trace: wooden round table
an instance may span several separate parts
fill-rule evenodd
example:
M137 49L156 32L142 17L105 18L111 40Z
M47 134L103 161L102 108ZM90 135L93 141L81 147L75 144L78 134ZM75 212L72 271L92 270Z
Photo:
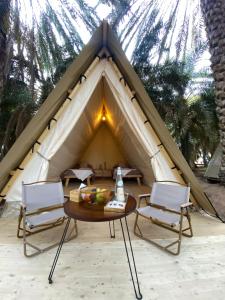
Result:
M78 203L70 201L65 202L64 206L64 210L67 215L71 218L75 219L76 220L90 222L101 222L112 221L123 218L128 215L135 211L136 207L136 199L130 195L128 195L125 211L123 212L104 211L104 206L102 205L89 204L84 202L85 201Z
M135 294L137 299L142 299L136 267L132 245L128 226L126 217L130 214L135 211L136 207L136 202L135 198L128 194L125 210L126 211L122 212L104 211L104 205L97 205L89 204L84 202L76 203L69 200L64 203L64 210L67 216L68 216L68 220L66 225L60 242L52 265L50 273L48 278L49 284L53 283L52 279L53 275L63 243L64 243L71 218L77 221L94 222L109 222L110 236L111 238L115 238L115 232L114 221L119 219L124 242L124 244L128 263L132 281ZM126 228L128 239L128 243L126 240L124 227ZM110 222L114 223L113 224L113 228L112 230ZM134 272L133 271L131 265L132 261ZM130 251L128 251L128 247L130 247ZM123 224L125 221L125 227Z

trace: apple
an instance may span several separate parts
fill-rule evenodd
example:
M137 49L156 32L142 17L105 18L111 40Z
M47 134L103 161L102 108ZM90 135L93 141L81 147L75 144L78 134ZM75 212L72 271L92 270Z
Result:
M105 192L104 194L105 188L104 190L98 189L97 190L95 201L99 204L101 204L105 202Z

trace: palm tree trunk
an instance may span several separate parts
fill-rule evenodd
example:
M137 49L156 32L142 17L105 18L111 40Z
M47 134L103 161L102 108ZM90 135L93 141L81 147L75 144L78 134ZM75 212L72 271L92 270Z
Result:
M201 0L201 6L203 14L205 21L206 29L208 37L211 56L211 65L215 82L216 94L216 102L217 108L216 108L219 120L220 139L223 150L222 162L220 172L221 183L222 181L225 185L225 0Z
M9 18L10 4L11 0L5 0L4 2L0 3L0 94L2 90L5 82L6 81L5 70L5 64L7 60L6 55L7 57L7 35L9 28Z

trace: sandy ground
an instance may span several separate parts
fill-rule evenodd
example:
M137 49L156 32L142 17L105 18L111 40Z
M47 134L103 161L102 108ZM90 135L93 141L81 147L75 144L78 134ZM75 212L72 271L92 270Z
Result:
M218 183L212 183L207 181L202 175L198 174L196 174L196 175L202 186L204 191L207 195L211 201L212 204L216 210L220 218L225 222L225 187Z
M64 299L89 300L130 300L135 299L120 226L118 220L115 225L116 239L109 239L109 228L107 223L78 222L78 238L64 244L55 272L52 285L48 285L48 275L56 252L56 248L31 258L26 258L23 254L22 240L16 237L17 217L19 210L19 203L8 203L0 220L0 300L16 300L20 299L29 300L60 300ZM191 239L184 237L182 241L182 248L179 256L172 256L151 244L135 236L133 232L133 226L136 214L129 215L128 222L143 299L150 300L225 300L225 264L224 260L225 252L225 224L216 219L193 211L191 215L194 235ZM201 184L220 214L225 216L224 194L225 188L217 184L210 184L199 178ZM172 241L174 233L149 223L142 218L139 224L147 236L161 243ZM63 228L61 226L30 237L35 244L41 247L57 241L61 237ZM149 191L149 187L126 183L126 188L135 196ZM104 186L113 187L113 182L99 181L98 186Z

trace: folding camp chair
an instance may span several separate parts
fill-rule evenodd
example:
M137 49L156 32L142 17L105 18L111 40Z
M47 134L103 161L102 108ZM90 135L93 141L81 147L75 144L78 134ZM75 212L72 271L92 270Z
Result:
M149 194L139 195L139 200L138 207L136 211L136 217L134 227L134 233L141 238L150 242L156 245L172 254L177 255L180 253L182 235L189 237L192 237L193 235L190 216L188 208L193 204L189 202L190 187L186 186L170 181L162 181L153 183L152 192L153 193ZM178 239L175 241L163 246L158 243L157 242L145 237L141 231L138 224L138 220L139 216L146 218L153 222L155 224L178 233ZM183 228L183 220L185 216L188 222L188 227ZM141 200L145 200L147 205L140 208ZM177 247L174 251L171 247L177 245ZM189 229L190 234L185 232Z
M64 212L63 205L64 201L64 197L62 183L58 182L43 181L41 182L37 182L26 184L22 183L22 199L21 212L19 216L17 235L18 237L23 237L24 255L28 257L38 254L50 249L59 244L59 242L53 244L47 247L42 249L28 241L28 237L33 234L49 229L53 228L62 224L67 217ZM77 236L77 226L76 221L72 229L66 240L67 241ZM27 253L27 245L36 250L34 253L30 254ZM20 233L21 229L23 231L23 235L21 236ZM20 226L23 219L23 227ZM75 231L73 236L72 234L73 230Z

